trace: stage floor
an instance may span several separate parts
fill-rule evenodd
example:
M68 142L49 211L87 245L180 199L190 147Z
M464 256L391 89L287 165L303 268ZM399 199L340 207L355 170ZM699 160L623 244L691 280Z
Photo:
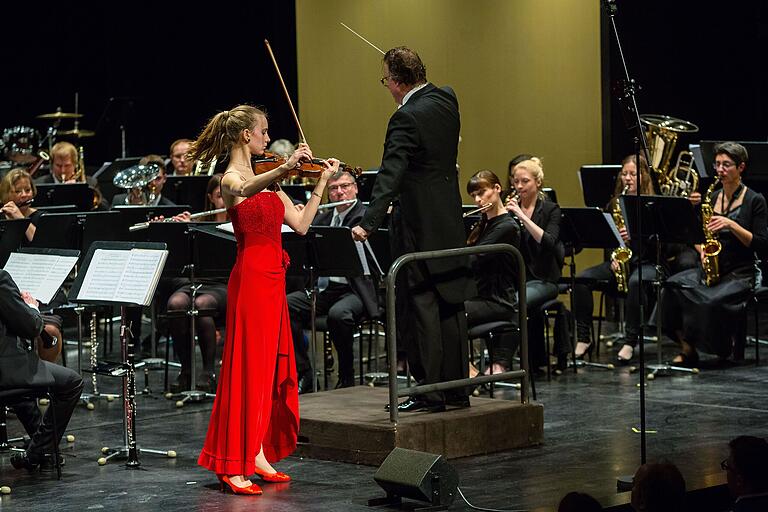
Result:
M76 435L76 443L62 448L67 461L60 483L53 474L16 471L10 466L8 454L0 454L0 484L12 487L12 494L0 497L0 508L31 511L70 510L160 510L167 512L221 511L368 510L367 499L384 494L372 478L377 467L293 457L275 465L295 478L290 484L263 484L264 496L244 497L219 493L215 477L195 464L207 427L212 402L193 403L180 409L160 394L162 372L152 372L151 383L159 392L137 398L139 443L144 448L174 449L179 455L175 460L143 453L140 469L127 469L120 459L99 467L100 447L122 444L122 403L98 400L94 411L79 406L67 432ZM612 371L582 367L575 376L571 371L552 380L537 382L538 400L544 407L544 438L542 446L450 460L459 473L461 491L474 505L500 509L529 509L554 506L565 493L576 489L607 500L615 495L615 477L634 472L639 463L640 436L632 430L638 425L638 376L623 368ZM678 465L689 482L722 475L719 464L727 455L727 441L740 434L765 436L768 417L768 366L709 367L705 361L700 375L664 377L647 384L648 460L665 457ZM497 392L497 399L518 401L518 391L509 389ZM100 378L102 391L116 389L120 379ZM19 422L9 415L9 434L20 434ZM450 510L470 510L465 504L457 500ZM675 350L671 344L664 349L671 356ZM649 360L653 357L653 345L648 344ZM142 374L138 375L139 387L144 383Z

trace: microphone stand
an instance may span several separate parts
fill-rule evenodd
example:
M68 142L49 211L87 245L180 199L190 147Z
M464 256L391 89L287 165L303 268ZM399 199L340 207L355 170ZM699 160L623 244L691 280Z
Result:
M628 69L615 19L617 9L616 0L604 0L604 5L610 21L611 29L615 39L622 67L625 84L623 99L627 108L631 113L634 125L629 128L636 131L634 138L636 173L637 215L637 222L636 239L634 244L640 262L642 252L642 209L640 200L642 175L640 163L640 155L643 154L650 166L650 160L646 137L643 130L636 99L635 81L631 78ZM645 464L647 459L645 388L646 383L644 355L644 330L645 294L640 292L639 313L639 340L638 347L640 390L640 441L641 465ZM617 480L617 490L621 492L632 489L633 476L620 476ZM638 264L638 281L642 287L642 264Z

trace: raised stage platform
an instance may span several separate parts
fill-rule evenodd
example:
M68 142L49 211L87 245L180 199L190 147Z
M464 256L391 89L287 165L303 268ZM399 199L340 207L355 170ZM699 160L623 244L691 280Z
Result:
M469 408L451 409L441 413L416 412L400 414L397 426L393 425L384 406L388 401L388 388L371 388L364 385L300 396L301 415L299 455L311 458L368 465L379 465L393 448L398 447L444 455L449 458L486 454L541 444L543 440L543 406L539 404L522 404L518 401L472 397Z

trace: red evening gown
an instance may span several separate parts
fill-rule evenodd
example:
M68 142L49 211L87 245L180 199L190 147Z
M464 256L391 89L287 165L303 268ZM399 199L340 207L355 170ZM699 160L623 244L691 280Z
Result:
M256 456L261 445L268 461L275 462L291 454L295 450L299 421L297 384L294 356L285 290L285 270L288 261L281 244L281 226L284 215L284 205L274 192L261 192L228 209L237 242L237 259L229 277L226 326L226 338L217 392L203 449L197 463L219 475L250 475L254 473Z

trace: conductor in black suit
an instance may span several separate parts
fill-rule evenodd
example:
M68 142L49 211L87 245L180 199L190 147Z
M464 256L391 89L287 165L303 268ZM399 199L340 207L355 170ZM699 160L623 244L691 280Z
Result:
M450 87L440 88L426 81L425 67L416 52L404 47L390 49L384 56L382 84L389 90L399 107L389 120L381 165L374 186L368 210L359 226L352 229L356 240L363 240L381 224L389 207L393 205L390 226L393 258L405 253L463 247L465 243L457 165L460 119L456 95ZM454 259L435 259L409 264L406 271L407 289L405 300L407 307L406 329L402 331L411 371L416 379L425 384L466 377L468 366L467 330L464 301L474 294L467 258ZM444 393L438 392L411 397L398 406L400 411L443 411L446 405L468 406L469 402L465 388Z
M35 469L41 465L50 464L54 442L59 443L80 397L84 384L78 373L68 368L40 360L29 342L41 334L43 321L38 310L38 302L27 292L21 293L6 270L0 270L0 390L50 386L53 390L53 403L42 416L35 400L29 399L14 405L15 412L31 439L26 451L12 455L11 462L15 468ZM57 431L53 428L53 408L55 412Z
M338 355L338 377L337 388L354 386L353 344L355 328L366 312L370 317L378 314L378 304L374 285L369 275L349 279L338 277L323 278L318 284L321 290L317 297L316 310L317 315L326 315L330 336ZM360 223L366 210L365 206L357 198L358 189L354 176L347 171L340 171L328 180L327 189L330 202L354 201L355 202L337 206L318 214L312 222L313 226L355 226ZM304 291L294 291L287 296L294 346L300 392L307 392L312 390L312 369L303 337L303 328L309 325L311 313L311 301Z

